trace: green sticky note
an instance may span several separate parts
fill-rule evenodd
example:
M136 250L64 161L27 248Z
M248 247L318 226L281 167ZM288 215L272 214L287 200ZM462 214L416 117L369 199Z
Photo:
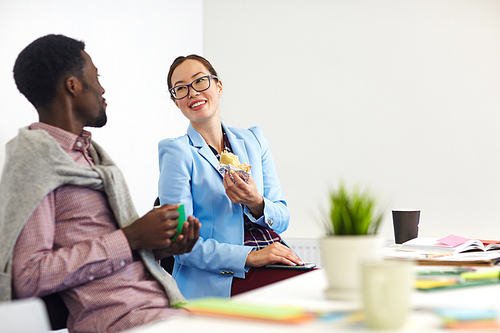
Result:
M227 299L217 298L203 298L205 299L190 300L186 306L187 310L194 314L199 314L240 318L287 322L299 322L311 320L314 316L312 313L307 313L302 309L295 307L267 306L260 304L256 304L236 302Z

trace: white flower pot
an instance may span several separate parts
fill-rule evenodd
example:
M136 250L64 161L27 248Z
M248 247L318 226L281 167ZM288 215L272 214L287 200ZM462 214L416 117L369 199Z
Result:
M320 238L321 261L327 277L329 286L325 293L327 298L341 300L352 300L361 298L360 287L360 260L368 256L378 253L382 247L382 241L380 237L376 235L351 235L346 236L331 236Z

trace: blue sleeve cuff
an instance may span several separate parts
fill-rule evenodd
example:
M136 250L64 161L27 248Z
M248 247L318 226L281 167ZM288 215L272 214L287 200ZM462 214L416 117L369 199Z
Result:
M260 217L257 219L252 215L248 207L245 204L244 209L244 213L249 219L252 223L256 223L262 225L264 220L264 214Z

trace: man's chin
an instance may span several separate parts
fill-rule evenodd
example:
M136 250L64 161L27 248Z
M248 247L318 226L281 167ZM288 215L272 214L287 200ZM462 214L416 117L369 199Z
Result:
M93 125L89 125L89 127L100 128L106 125L107 121L107 116L104 114L103 116L99 117Z

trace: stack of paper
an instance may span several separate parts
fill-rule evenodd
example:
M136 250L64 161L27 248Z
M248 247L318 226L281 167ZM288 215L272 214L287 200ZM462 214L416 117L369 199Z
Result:
M450 329L472 331L476 332L479 331L483 331L498 332L500 329L500 325L498 321L498 313L494 310L489 309L459 308L449 308L445 309L437 309L436 312L442 319L446 328Z
M471 268L451 267L449 268L443 267L438 270L417 270L414 285L416 289L423 291L432 291L437 290L458 288L479 286L500 283L500 270L496 268L495 269L487 268L479 268L475 269Z

